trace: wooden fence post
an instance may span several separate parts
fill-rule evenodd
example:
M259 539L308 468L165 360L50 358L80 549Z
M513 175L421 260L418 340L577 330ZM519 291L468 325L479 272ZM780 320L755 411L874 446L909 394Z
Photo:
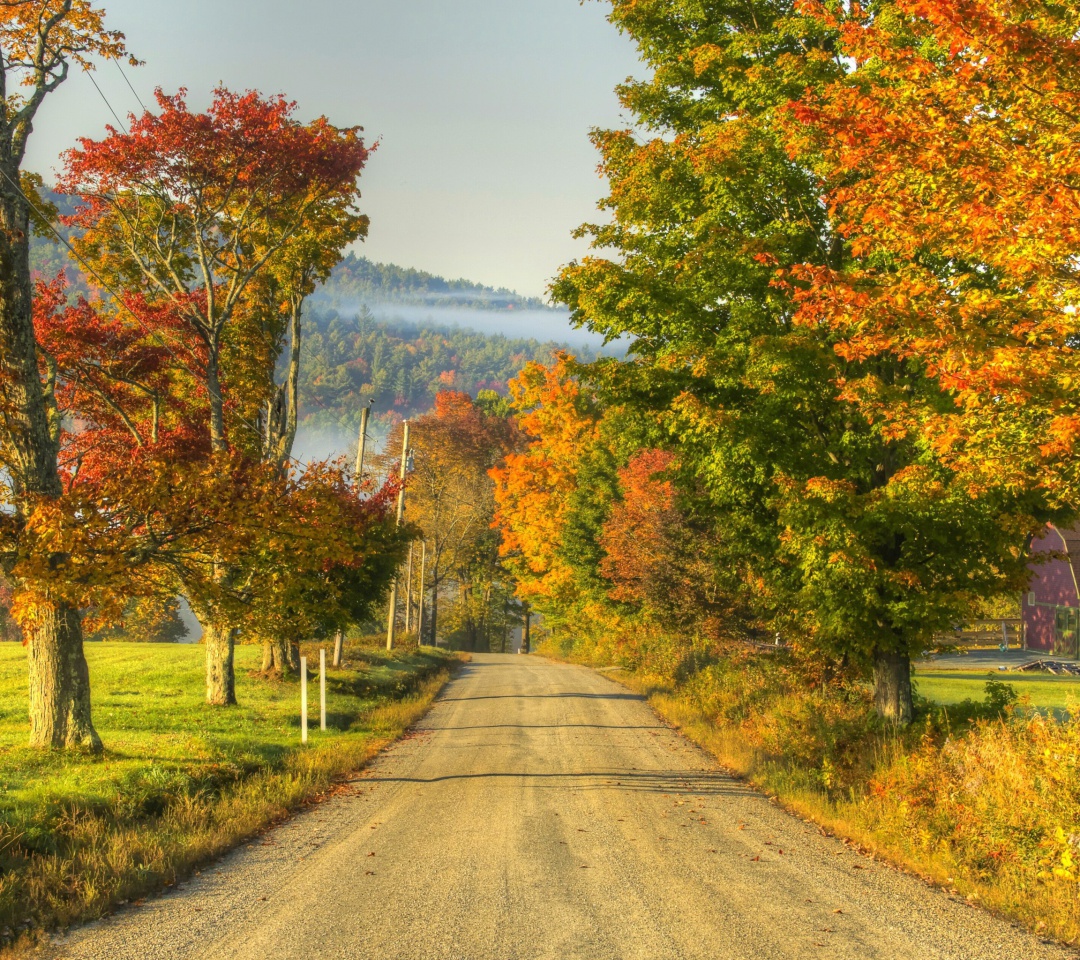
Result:
M307 744L308 740L308 714L307 691L307 658L302 656L300 660L301 688L301 736L302 744Z
M325 648L320 648L320 730L326 732L326 653Z

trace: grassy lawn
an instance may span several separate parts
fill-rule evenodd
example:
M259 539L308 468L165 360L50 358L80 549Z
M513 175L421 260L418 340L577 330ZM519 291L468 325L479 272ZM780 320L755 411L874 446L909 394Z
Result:
M239 646L236 659L238 708L209 708L203 700L203 650L199 645L87 644L95 724L105 743L105 755L93 758L27 748L26 652L19 644L0 644L0 945L33 939L37 931L102 914L118 902L133 899L171 883L198 864L221 853L330 786L334 779L359 767L423 714L446 678L453 657L442 652L406 650L389 655L374 646L348 645L344 670L328 671L328 732L318 730L318 681L309 682L310 746L300 748L300 683L269 681L256 676L262 653L257 647ZM303 650L317 669L318 647Z
M1080 677L1055 676L1047 674L1012 671L967 671L947 670L935 671L921 668L914 674L919 694L929 700L947 706L960 703L965 700L982 701L985 696L985 685L988 680L995 680L1010 685L1022 700L1027 697L1032 707L1059 712L1069 706L1080 707Z

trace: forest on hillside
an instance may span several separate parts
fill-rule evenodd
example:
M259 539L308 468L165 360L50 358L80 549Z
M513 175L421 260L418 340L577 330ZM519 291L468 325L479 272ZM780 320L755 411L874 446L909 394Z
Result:
M556 343L494 335L433 323L377 319L366 307L350 317L333 310L316 309L307 320L303 342L300 387L302 425L310 429L358 428L361 408L373 399L373 413L376 425L429 411L440 390L458 390L474 396L483 389L504 393L507 382L529 362L552 363L561 346Z
M334 269L330 277L315 293L312 300L340 308L362 303L395 303L434 307L461 307L485 310L539 310L550 309L541 299L524 297L506 288L492 288L463 279L449 280L426 271L375 262L350 252Z

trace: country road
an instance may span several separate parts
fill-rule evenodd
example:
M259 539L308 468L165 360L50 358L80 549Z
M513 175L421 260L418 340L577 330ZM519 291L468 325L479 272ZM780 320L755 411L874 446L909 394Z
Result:
M531 657L478 655L448 687L414 734L385 753L341 795L295 818L219 862L168 895L77 931L53 946L51 956L85 960L538 960L778 960L788 958L1035 960L1076 956L846 848L721 772L710 758L660 722L643 700L595 672Z

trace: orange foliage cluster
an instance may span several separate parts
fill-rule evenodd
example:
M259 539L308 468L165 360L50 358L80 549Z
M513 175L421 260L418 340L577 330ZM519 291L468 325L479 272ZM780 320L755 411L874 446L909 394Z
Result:
M854 362L889 354L919 363L956 400L953 411L911 413L900 399L882 401L872 377L848 387L847 395L915 430L918 424L932 433L941 452L976 472L987 467L994 479L1039 480L1052 490L1075 489L1078 477L1072 461L1080 425L1076 339L1080 332L1077 248L1080 241L1080 84L1080 19L1074 5L1017 4L1006 0L894 0L872 16L856 4L847 15L830 5L807 3L802 8L839 36L840 49L856 66L848 75L789 106L786 133L792 156L811 160L825 182L827 202L854 259L848 265L808 266L795 271L800 322L808 326L828 325L843 336L836 352Z

